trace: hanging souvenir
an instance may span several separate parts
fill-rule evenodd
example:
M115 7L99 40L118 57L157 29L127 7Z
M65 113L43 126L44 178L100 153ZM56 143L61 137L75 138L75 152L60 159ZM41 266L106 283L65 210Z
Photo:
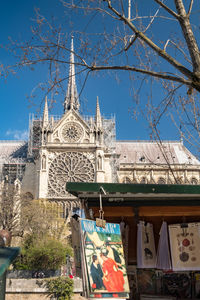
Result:
M163 221L160 232L159 245L158 243L157 258L156 267L157 269L170 270L171 268L171 262L169 246L168 237L168 232L167 223L164 221Z
M170 244L173 270L179 271L186 270L200 270L200 257L199 253L200 245L200 223L190 223L186 224L180 224L170 225L169 228Z
M156 255L154 238L153 229L153 225L149 223L146 223L142 221L140 221L138 225L137 244L137 267L140 268L155 268L156 264Z

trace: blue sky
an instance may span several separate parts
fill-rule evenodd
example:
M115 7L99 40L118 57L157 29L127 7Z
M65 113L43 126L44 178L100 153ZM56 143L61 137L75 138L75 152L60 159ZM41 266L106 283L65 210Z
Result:
M80 99L83 114L89 115L95 113L96 97L99 97L101 113L106 116L115 115L117 132L117 139L124 140L145 140L149 139L149 132L148 125L142 115L138 115L137 121L133 116L133 104L132 85L138 86L137 75L132 83L128 81L129 73L121 72L118 81L113 74L107 75L104 73L100 73L95 76L90 76L87 81ZM41 67L35 71L21 70L15 74L10 74L6 79L0 79L0 140L15 139L23 139L27 138L27 133L30 113L42 112L44 95L41 92L31 105L27 99L36 88L38 84L47 76L45 68ZM4 46L9 43L8 36L16 40L28 40L31 36L30 28L33 23L34 15L34 7L39 7L42 14L49 17L54 14L62 16L63 8L61 4L58 0L9 0L1 2L0 18L1 36L0 44ZM161 125L162 133L162 138L170 140L179 139L179 134L175 129L169 120L165 119ZM0 48L0 62L4 64L13 64L15 61L12 55L3 48ZM58 96L51 112L51 114L63 114L63 97ZM149 87L144 84L142 90L142 96L146 101L147 94ZM163 93L159 89L154 92L154 97L161 98ZM77 26L86 26L85 19L79 19ZM74 47L78 46L79 40L74 37ZM77 77L77 85L79 91L80 89L79 81ZM71 28L70 26L65 29L70 33Z

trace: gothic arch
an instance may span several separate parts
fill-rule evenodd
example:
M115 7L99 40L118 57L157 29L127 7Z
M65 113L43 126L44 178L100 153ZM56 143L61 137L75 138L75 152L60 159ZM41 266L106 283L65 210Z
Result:
M197 185L198 183L198 182L197 178L193 177L192 176L190 183L193 185Z
M166 180L162 177L160 177L157 182L157 184L166 184Z
M130 184L131 183L131 179L129 177L125 176L122 181L123 183L127 183Z

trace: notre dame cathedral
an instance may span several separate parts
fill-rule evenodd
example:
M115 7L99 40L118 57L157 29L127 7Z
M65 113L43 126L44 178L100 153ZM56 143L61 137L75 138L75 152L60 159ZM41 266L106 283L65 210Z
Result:
M29 193L34 199L46 199L56 202L63 210L63 216L66 217L66 212L79 206L78 200L67 193L65 189L66 182L110 182L129 183L180 184L200 184L200 161L184 146L182 141L163 141L159 143L152 141L117 141L115 131L115 118L105 119L101 114L98 97L96 103L96 111L94 117L84 117L79 112L79 99L75 77L73 39L71 45L71 51L68 86L64 103L64 113L58 118L49 115L48 108L48 101L46 97L43 115L40 119L32 116L29 126L29 141L0 141L0 191L5 182L17 185L23 193Z

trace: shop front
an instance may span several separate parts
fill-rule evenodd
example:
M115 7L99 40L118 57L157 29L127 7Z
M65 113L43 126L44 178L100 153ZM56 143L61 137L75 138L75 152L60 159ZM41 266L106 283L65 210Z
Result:
M86 219L103 219L108 223L120 225L125 261L129 282L130 291L129 295L130 299L200 299L200 186L184 185L160 185L138 184L120 184L98 183L67 183L67 191L76 196L80 199L85 210Z

